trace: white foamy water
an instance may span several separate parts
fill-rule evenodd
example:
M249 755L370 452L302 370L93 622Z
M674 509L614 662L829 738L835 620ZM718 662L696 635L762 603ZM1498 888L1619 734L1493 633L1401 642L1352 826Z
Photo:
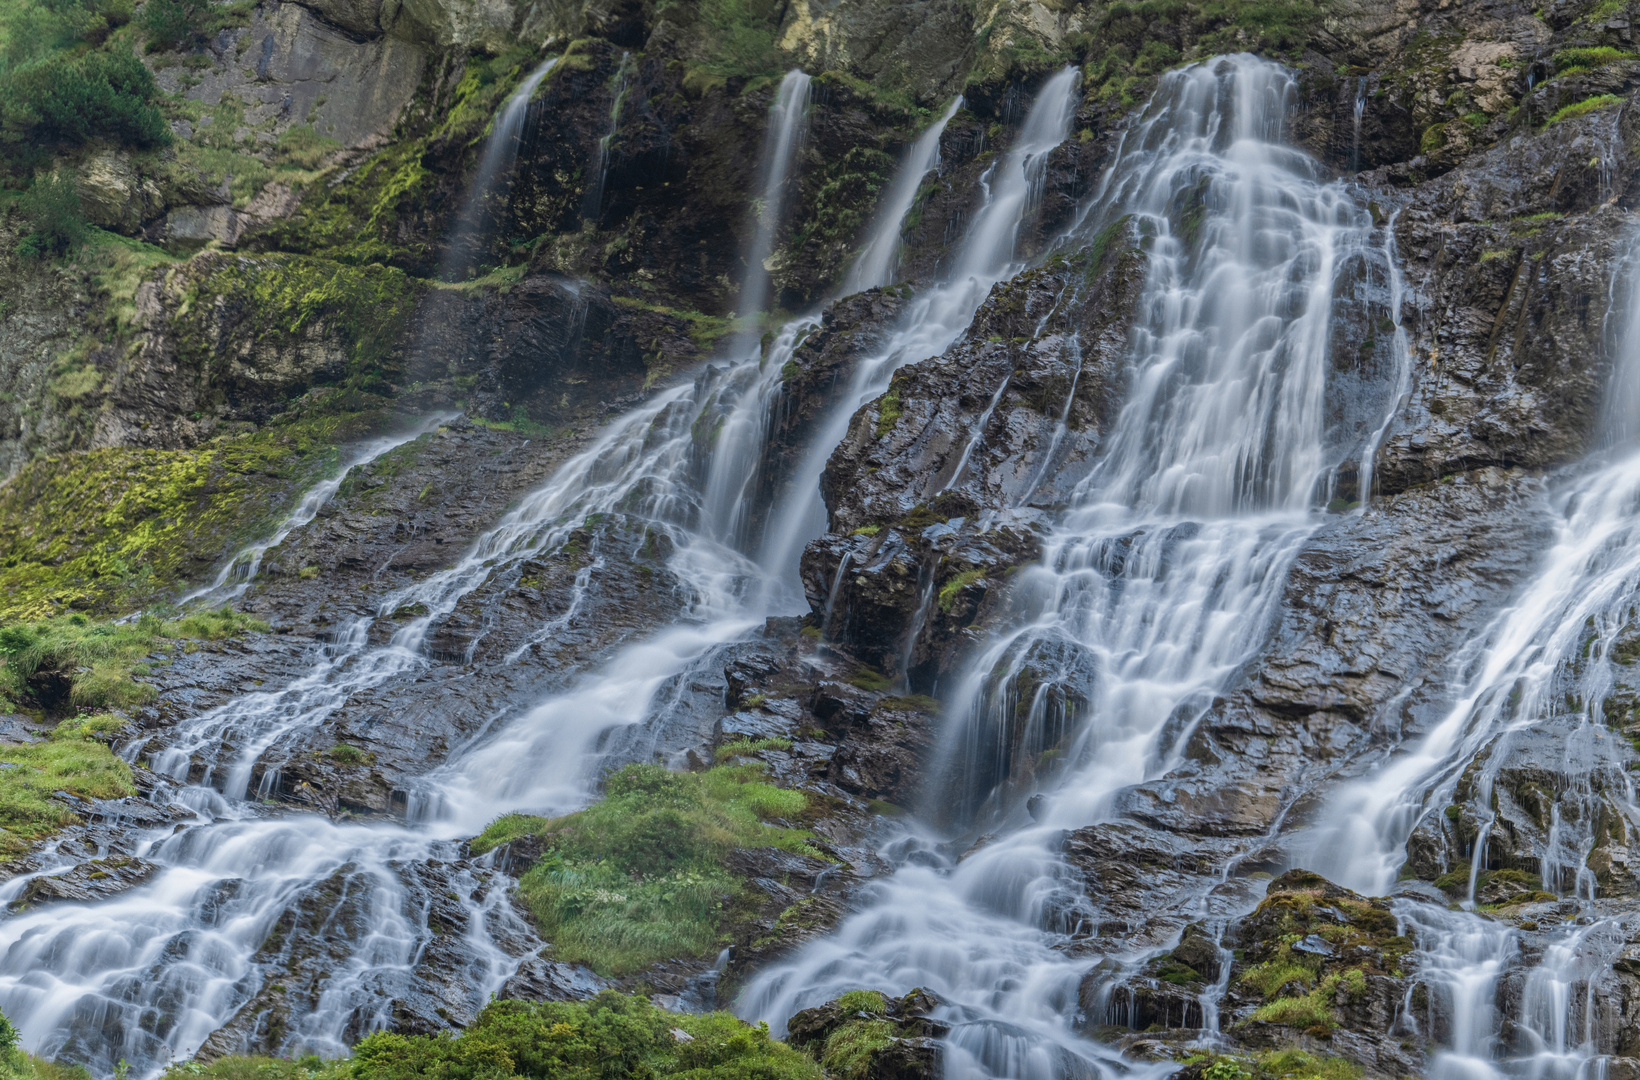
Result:
M1294 555L1321 520L1315 508L1331 470L1324 409L1328 334L1338 282L1370 265L1385 274L1386 240L1339 184L1325 182L1314 162L1281 141L1295 86L1283 68L1238 55L1166 74L1144 114L1127 133L1087 216L1098 228L1125 217L1149 245L1146 282L1129 349L1126 398L1098 460L1047 541L1043 563L1015 577L1016 620L964 666L971 675L948 696L937 791L950 793L942 815L1000 826L990 841L957 862L913 834L884 852L905 861L835 933L754 978L742 997L741 1012L779 1024L794 1011L861 986L897 993L924 986L947 1002L941 1016L953 1025L944 1066L949 1077L1081 1077L1168 1069L1136 1065L1077 1035L1078 985L1097 960L1067 954L1084 886L1058 853L1063 831L1107 819L1120 790L1168 770L1200 715L1259 646ZM1017 809L1034 792L1034 825Z

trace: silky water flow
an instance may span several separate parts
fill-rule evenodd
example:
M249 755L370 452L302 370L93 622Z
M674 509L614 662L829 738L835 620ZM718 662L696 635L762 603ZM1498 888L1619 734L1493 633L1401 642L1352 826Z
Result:
M1399 890L1394 911L1418 943L1412 962L1427 1005L1407 1008L1397 1022L1405 1034L1430 1037L1440 1049L1431 1072L1439 1080L1493 1080L1506 1076L1579 1080L1599 1080L1614 1049L1618 1002L1611 967L1619 951L1640 926L1636 914L1599 913L1591 857L1602 842L1596 826L1608 816L1619 820L1618 833L1635 828L1640 811L1604 720L1640 610L1640 231L1638 226L1612 286L1606 335L1612 368L1601 445L1586 461L1549 481L1539 509L1553 533L1535 574L1452 662L1453 702L1426 733L1353 768L1361 775L1328 796L1328 811L1310 834L1290 841L1306 865L1364 894L1391 894L1415 836L1442 836L1444 818L1456 814L1455 828L1473 827L1462 862L1452 858L1447 869L1466 883L1458 911L1414 883ZM1561 897L1560 925L1533 944L1511 923L1476 912L1483 875L1504 868L1492 842L1498 799L1514 799L1503 774L1518 753L1542 762L1561 777L1540 836L1528 836L1508 869L1526 868L1545 890Z
M923 986L944 1001L938 1017L952 1025L943 1060L947 1077L1083 1077L1168 1070L1121 1061L1114 1050L1080 1038L1079 995L1079 981L1099 961L1087 953L1081 885L1058 851L1064 831L1110 818L1119 791L1168 770L1201 713L1258 646L1293 557L1321 521L1333 470L1359 446L1336 446L1325 419L1329 324L1342 304L1361 302L1356 282L1391 291L1388 242L1340 183L1323 181L1316 163L1281 140L1296 88L1284 68L1249 56L1231 56L1170 73L1125 135L1071 247L1123 219L1148 250L1145 285L1128 350L1126 397L1102 450L1049 535L1042 563L1015 576L1012 620L964 668L973 674L947 694L936 789L958 793L934 809L938 818L993 835L958 861L946 830L913 825L881 850L899 869L867 889L867 900L835 932L754 978L741 998L741 1013L780 1025L795 1011L861 986L898 994Z
M149 831L139 853L160 868L151 883L94 905L55 905L0 922L0 1004L34 1052L84 1061L101 1074L127 1059L142 1076L195 1052L254 996L263 980L257 956L280 919L337 881L354 918L333 922L343 940L316 1009L291 1017L283 1051L343 1054L352 1037L389 1024L391 1003L410 985L414 965L432 940L426 903L408 883L406 867L456 857L457 842L508 809L561 813L586 803L601 764L624 751L644 757L641 740L608 739L612 730L665 728L673 687L717 647L746 635L793 595L735 532L749 489L713 497L757 468L771 367L778 373L804 323L783 327L766 355L752 344L622 416L479 539L455 565L385 598L340 626L307 673L282 687L247 694L176 725L159 745L143 739L120 748L130 761L145 757L190 816L180 830L169 820ZM564 692L495 724L493 732L415 784L407 827L334 823L318 815L266 811L255 799L276 787L280 761L306 749L306 737L357 695L428 670L427 634L466 597L535 554L557 548L589 515L623 515L664 532L674 545L669 567L681 580L678 618L586 671ZM872 372L882 382L894 364L936 353L961 331L992 284L1013 269L1017 231L1040 181L1043 155L1067 135L1075 87L1073 71L1052 78L1027 123L1020 147L996 168L957 277L903 322ZM767 137L758 223L741 295L760 305L768 294L767 261L806 112L808 77L794 71L781 83ZM483 890L463 870L468 1005L477 1008L512 974L518 960L496 944L515 920L499 889ZM497 116L469 203L482 205L510 175L510 164L534 83L551 68L543 64ZM386 644L371 644L370 630L380 617L407 609L426 612L396 626ZM914 146L904 168L926 174L938 136ZM876 382L862 378L834 409L845 417ZM0 891L8 900L27 883L17 878ZM900 218L876 226L898 238ZM701 444L701 419L718 437Z

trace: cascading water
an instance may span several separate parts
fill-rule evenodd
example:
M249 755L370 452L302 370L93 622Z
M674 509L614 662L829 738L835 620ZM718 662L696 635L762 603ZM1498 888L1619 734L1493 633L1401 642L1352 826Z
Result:
M1312 160L1279 142L1295 86L1283 68L1240 55L1169 73L1121 145L1089 216L1101 228L1129 214L1150 248L1147 279L1131 341L1127 397L1100 457L1047 542L1043 564L1015 578L1016 623L965 666L974 674L949 697L942 790L967 793L941 814L999 824L1000 832L956 863L916 832L884 849L902 864L834 934L755 978L742 997L741 1012L779 1024L795 1011L860 986L901 993L922 986L945 1000L947 1077L1060 1077L1144 1071L1077 1037L1078 983L1093 963L1066 955L1084 898L1058 847L1065 831L1107 818L1121 789L1167 770L1197 718L1258 645L1293 555L1318 524L1325 477L1350 449L1330 448L1324 408L1328 327L1340 281L1385 266L1386 248L1367 215L1337 184L1323 183ZM1031 825L1017 809L1032 789ZM1033 771L1048 759L1065 763L1056 771Z
M1359 891L1382 894L1393 888L1415 831L1441 835L1440 820L1450 809L1476 825L1468 855L1466 907L1474 908L1481 871L1494 870L1491 839L1505 770L1516 747L1552 739L1560 782L1541 837L1529 838L1531 864L1543 887L1591 911L1595 882L1589 866L1603 812L1636 820L1632 787L1609 748L1612 738L1604 723L1623 649L1632 641L1640 608L1640 292L1639 234L1614 286L1607 335L1614 361L1601 450L1550 490L1546 509L1557 530L1537 574L1452 663L1461 691L1446 713L1410 749L1364 765L1363 778L1343 787L1310 838L1293 842L1306 864ZM1398 915L1417 930L1416 967L1433 998L1440 1052L1432 1076L1480 1080L1518 1073L1573 1080L1597 1073L1611 1043L1597 1032L1594 989L1626 936L1621 918L1586 915L1549 942L1540 961L1527 972L1510 1042L1503 1037L1504 1011L1498 1003L1502 978L1520 963L1520 933L1509 924L1411 899L1398 900Z
M486 222L495 201L505 198L505 183L510 179L524 133L524 126L535 90L559 60L555 57L547 59L534 69L506 100L494 119L466 200L447 239L446 250L438 272L441 280L459 278L483 259L481 245L487 231Z
M614 80L614 87L609 122L609 130L599 139L597 165L593 182L587 189L583 201L582 218L595 223L601 219L603 195L608 173L611 146L618 130L622 110L627 96L631 57L630 52L623 52Z
M151 883L99 904L33 911L0 923L0 1005L36 1052L74 1057L107 1074L122 1057L149 1075L174 1057L191 1054L250 1001L264 982L259 955L275 925L305 904L320 905L336 960L321 983L317 1007L292 1018L284 1049L339 1054L358 1034L388 1024L392 1002L411 985L415 960L433 939L426 902L408 883L418 870L454 859L456 838L471 835L504 809L563 812L585 804L604 754L620 754L622 727L664 732L672 705L664 688L686 677L721 646L764 622L768 573L722 538L739 507L712 507L712 477L745 475L762 449L747 439L700 437L758 384L759 355L705 367L693 382L662 391L620 419L477 541L455 565L388 596L341 626L308 674L278 689L248 694L169 729L164 746L137 742L120 749L131 760L147 754L155 772L175 784L169 796L194 814L183 830L167 824L140 837L136 853L161 868ZM494 733L422 779L410 794L411 827L341 825L314 815L276 816L244 796L276 787L278 762L303 749L323 721L360 694L430 669L425 637L462 600L535 554L562 546L572 529L605 516L637 520L671 539L678 611L673 625L601 657L537 707L493 723ZM760 219L743 296L767 295L766 259L803 117L808 79L799 72L787 77L771 118ZM491 942L512 917L498 890L451 882L468 919L467 1006L477 1009L512 973L518 960ZM396 627L386 645L370 645L370 630L382 617L405 609L426 612ZM493 139L516 139L516 132L498 120Z
M963 99L958 95L935 123L917 139L907 151L899 172L892 186L884 193L873 225L871 242L862 250L846 276L843 292L849 294L891 283L897 264L901 243L899 226L911 209L927 174L938 166L940 140L949 121L963 105Z
M794 603L802 596L797 577L801 549L825 529L824 507L816 495L822 471L833 448L839 443L857 406L884 393L897 367L941 353L966 329L994 285L1024 268L1016 259L1018 232L1039 199L1049 153L1067 139L1075 109L1079 76L1075 68L1066 68L1045 81L1011 148L982 178L983 200L960 247L951 278L917 296L879 351L858 360L850 383L817 431L770 520L778 524L764 535L759 561L781 580ZM892 224L897 243L899 222Z

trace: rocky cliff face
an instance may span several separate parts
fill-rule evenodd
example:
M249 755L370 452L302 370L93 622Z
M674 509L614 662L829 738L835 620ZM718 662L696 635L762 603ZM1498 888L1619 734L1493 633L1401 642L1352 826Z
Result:
M49 1017L31 994L23 937L0 963L0 999L33 1047L110 1071L118 1058L341 1051L371 1030L465 1027L489 994L582 999L611 984L681 1008L794 1002L805 956L845 968L891 939L849 937L908 876L1017 875L998 838L1047 830L1055 880L1014 922L1045 940L1059 1073L1168 1062L1217 1080L1298 1075L1333 1057L1348 1074L1424 1075L1443 1054L1520 1063L1542 1048L1547 980L1563 990L1561 1054L1626 1077L1640 1069L1633 911L1634 604L1592 609L1552 686L1476 682L1588 493L1575 470L1610 444L1639 196L1631 8L1619 2L1232 5L981 2L714 4L271 1L237 7L177 45L116 28L155 76L170 143L60 142L6 164L8 182L69 175L90 234L60 258L14 251L34 222L20 204L0 227L0 649L6 746L57 747L70 731L136 764L124 799L49 792L56 825L16 822L3 897L30 935L147 898L225 822L250 832L321 819L338 851L275 903L254 871L211 868L214 894L167 900L200 924L254 896L254 923L197 1038L141 1015L144 990L88 979L79 1011ZM1144 768L1070 826L1050 814L1090 737L1123 727L1091 691L1121 656L1041 643L998 691L994 726L974 736L956 694L994 640L1040 614L1043 558L1071 560L1053 541L1143 381L1134 360L1159 243L1199 247L1212 189L1205 180L1166 209L1170 231L1111 209L1107 170L1144 135L1142 108L1168 69L1239 51L1281 60L1295 73L1282 133L1363 218L1378 252L1333 274L1319 411L1325 469L1271 603L1241 630L1248 648L1211 691L1180 707ZM723 857L712 943L636 968L562 963L509 890L568 851L557 821L476 854L463 844L498 813L565 814L613 764L656 760L693 772L737 762L807 800L755 820L808 836L806 851L744 846ZM842 1005L807 999L773 1019L835 1076L925 1076L971 1059L992 1076L1022 1017L886 971ZM959 262L1051 75L1077 68L1066 138L1034 164L1005 274L934 355L896 355L868 394L869 371ZM125 657L36 641L175 603L346 467L342 483L260 559L233 605L268 631ZM1339 815L1357 791L1496 699L1499 721L1460 723L1373 890L1347 875ZM893 281L838 295L910 142L962 94L904 221ZM778 220L764 220L765 145L782 70L814 76ZM1496 952L1484 1038L1450 989L1463 933ZM504 176L480 176L498 109L547 56ZM824 527L786 566L759 563L796 509L818 460ZM461 770L488 751L534 761L543 728L583 731L531 788L497 760L479 781ZM794 332L742 309L745 281L762 272ZM372 966L359 958L387 908L404 955ZM1088 564L1118 577L1150 527L1112 540ZM362 461L364 440L421 422L426 432ZM390 854L356 839L366 822L404 838ZM478 819L460 801L488 782L501 791ZM768 259L746 265L760 221L772 231ZM156 986L176 969L148 956Z

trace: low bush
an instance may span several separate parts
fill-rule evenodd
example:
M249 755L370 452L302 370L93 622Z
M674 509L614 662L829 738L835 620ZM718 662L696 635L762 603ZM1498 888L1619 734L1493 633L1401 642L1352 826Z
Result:
M87 225L83 216L78 188L72 176L56 172L36 176L33 183L17 200L17 208L31 228L19 242L17 248L19 254L30 257L60 256L82 243L87 234Z
M129 48L110 43L110 47L80 53L64 49L0 73L0 140L12 143L58 142L78 144L97 138L144 148L169 143L169 129L154 102L158 90L153 76Z

